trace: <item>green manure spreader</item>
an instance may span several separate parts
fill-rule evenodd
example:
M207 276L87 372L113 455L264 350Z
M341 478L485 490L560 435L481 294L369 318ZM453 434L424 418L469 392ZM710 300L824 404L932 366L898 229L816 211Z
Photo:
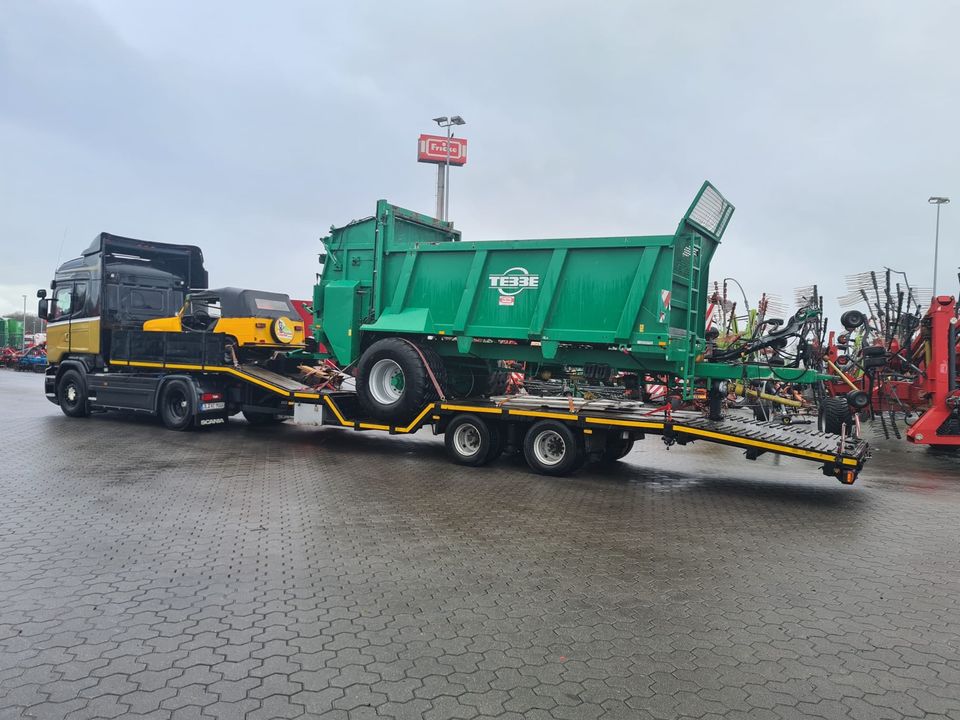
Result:
M371 416L391 423L410 418L432 400L496 393L489 381L507 361L520 363L530 377L646 378L667 378L680 396L690 400L698 386L717 396L723 379L772 379L771 368L733 358L725 362L706 362L705 314L709 266L735 209L710 183L704 183L674 233L663 235L485 241L464 241L451 224L378 201L375 216L334 228L323 240L323 271L314 290L315 337L339 364L356 368L358 400ZM775 378L811 383L822 376L799 368L777 368ZM795 331L801 319L789 322L780 335Z

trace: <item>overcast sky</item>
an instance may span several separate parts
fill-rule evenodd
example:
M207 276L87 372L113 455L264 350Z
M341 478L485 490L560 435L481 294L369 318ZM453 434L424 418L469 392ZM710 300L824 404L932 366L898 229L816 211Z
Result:
M932 285L934 214L929 195L954 195L941 220L940 290L956 294L960 247L960 166L957 140L960 123L960 4L953 2L501 2L257 2L0 0L0 312L14 310L48 283L58 262L78 255L99 231L202 246L213 286L231 284L310 297L319 238L331 226L371 214L378 197L431 215L435 205L435 168L415 162L416 140L437 115L461 114L471 149L467 167L452 170L451 217L467 239L671 233L703 179L710 179L737 207L711 275L738 277L753 299L765 290L792 300L793 288L819 282L832 315L845 275L886 265L907 271L914 284Z

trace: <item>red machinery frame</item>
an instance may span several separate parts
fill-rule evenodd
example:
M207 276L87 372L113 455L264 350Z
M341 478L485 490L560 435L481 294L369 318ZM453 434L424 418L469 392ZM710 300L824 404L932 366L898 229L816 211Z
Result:
M960 447L960 386L958 382L958 322L956 300L949 296L939 296L934 299L921 327L921 336L925 349L925 374L916 381L932 404L908 430L907 438L911 443L948 447Z

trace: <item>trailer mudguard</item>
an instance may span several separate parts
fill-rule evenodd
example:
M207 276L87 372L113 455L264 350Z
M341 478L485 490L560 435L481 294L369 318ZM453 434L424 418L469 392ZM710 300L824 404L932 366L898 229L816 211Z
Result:
M344 366L349 365L358 357L360 348L360 335L357 331L360 326L360 282L353 280L330 281L324 289L322 318L318 318L318 329L326 339L338 362Z

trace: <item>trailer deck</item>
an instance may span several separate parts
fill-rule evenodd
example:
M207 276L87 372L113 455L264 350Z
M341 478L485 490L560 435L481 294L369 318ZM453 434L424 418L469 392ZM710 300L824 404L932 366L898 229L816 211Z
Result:
M279 398L299 423L410 435L429 425L439 435L456 416L467 414L483 418L486 423L501 430L508 444L519 445L528 426L543 420L556 421L574 430L596 454L600 439L619 432L626 441L638 440L649 434L661 436L666 445L684 445L699 440L744 449L746 459L753 460L766 452L820 463L824 474L835 478L852 485L870 454L866 441L819 432L815 427L756 421L730 412L721 420L710 420L701 412L689 410L671 411L665 406L618 400L546 397L527 395L438 401L427 404L405 424L389 424L366 417L353 391L318 390L284 374L253 363L226 363L222 345L215 338L197 339L163 333L151 356L139 347L143 340L142 333L117 333L110 365L114 368L111 383L130 373L188 373L237 381ZM51 382L47 396L55 396Z
M439 401L429 404L407 425L387 425L366 420L360 414L355 394L351 392L322 392L319 399L330 412L323 415L320 424L347 427L357 430L377 430L397 434L409 434L431 424L436 429L452 416L462 413L478 414L498 421L528 423L546 418L575 426L588 435L597 430L629 430L638 440L647 434L660 435L668 445L683 445L699 440L742 448L747 459L753 460L766 452L820 463L825 475L835 477L845 484L853 484L869 455L869 446L863 439L826 434L809 427L760 421L729 415L719 421L713 421L696 411L668 411L663 407L628 401L593 400L523 396L510 396L454 401Z

